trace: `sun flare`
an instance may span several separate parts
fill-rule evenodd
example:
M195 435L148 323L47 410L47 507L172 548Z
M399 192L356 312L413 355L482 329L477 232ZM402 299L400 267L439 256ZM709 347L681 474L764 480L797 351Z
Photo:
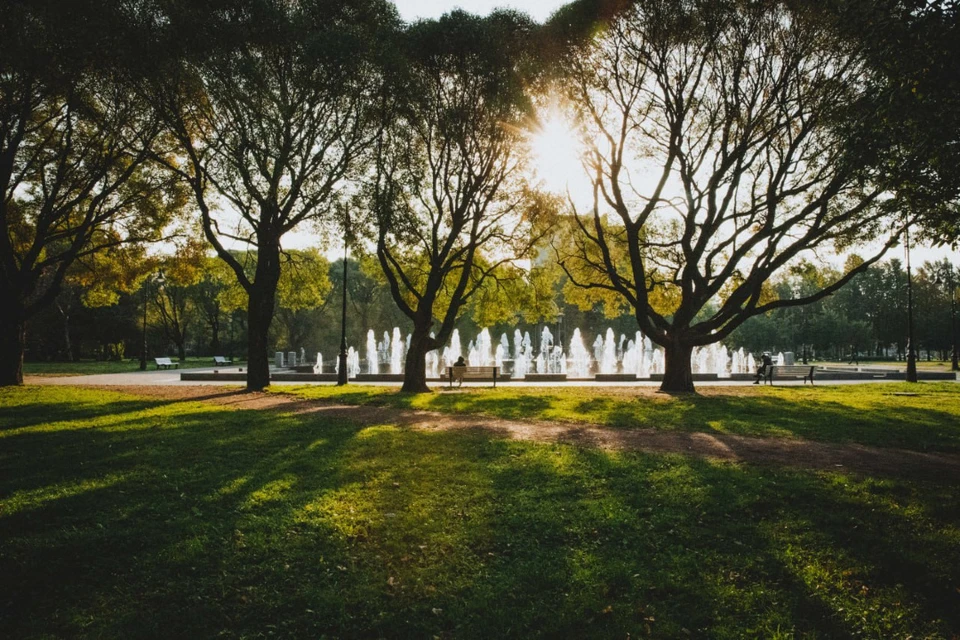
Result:
M554 193L565 194L581 190L587 181L582 162L582 144L571 124L557 108L551 108L543 116L538 127L531 137L531 150L534 174L543 187Z

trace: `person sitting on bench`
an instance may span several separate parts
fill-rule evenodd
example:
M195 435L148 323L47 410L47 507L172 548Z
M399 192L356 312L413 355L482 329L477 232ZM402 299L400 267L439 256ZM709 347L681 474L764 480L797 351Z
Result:
M761 364L757 371L754 384L759 384L766 374L767 375L773 365L772 358L770 352L764 352L762 355Z
M453 378L458 381L460 387L462 385L463 379L466 366L465 358L461 355L454 364L453 367Z

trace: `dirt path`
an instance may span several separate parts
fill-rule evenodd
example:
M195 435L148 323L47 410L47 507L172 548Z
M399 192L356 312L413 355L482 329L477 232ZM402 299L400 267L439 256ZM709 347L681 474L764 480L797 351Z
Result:
M926 453L853 444L830 444L799 439L763 438L696 432L669 432L652 429L616 429L584 424L507 420L477 415L457 415L382 407L345 405L301 399L294 396L276 393L247 393L240 390L206 386L123 386L103 388L115 391L165 399L210 402L222 407L238 409L272 410L353 420L365 424L392 424L425 431L448 430L479 430L497 437L546 443L559 442L586 447L658 453L673 453L752 463L826 470L854 471L871 475L905 475L938 479L960 479L960 454Z

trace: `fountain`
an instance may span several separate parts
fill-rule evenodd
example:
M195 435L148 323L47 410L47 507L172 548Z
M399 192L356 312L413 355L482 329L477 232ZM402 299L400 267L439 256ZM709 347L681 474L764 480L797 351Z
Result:
M559 373L559 363L555 362L558 359L553 352L553 347L554 339L549 328L545 326L541 331L540 346L540 351L536 358L536 373Z
M656 347L652 352L651 360L649 369L649 373L651 376L657 374L663 374L665 369L664 364L664 355L662 350Z
M593 360L599 365L603 357L603 351L604 345L603 336L598 334L593 344Z
M379 374L379 360L375 333L372 329L367 332L366 351L366 359L368 371L368 374L374 375Z
M359 352L352 347L349 347L347 355L347 373L349 378L355 378L360 372L360 361Z
M488 328L483 328L478 336L475 344L475 348L477 352L479 366L492 366L494 358L492 347L492 343L490 334Z
M390 343L390 373L394 375L402 374L404 350L404 345L401 334L400 329L396 326L393 330L393 335Z
M502 374L519 380L531 374L546 375L567 375L571 378L588 378L593 374L632 377L647 379L664 373L664 352L638 330L631 337L624 334L617 335L610 326L597 337L589 349L581 330L575 327L568 345L558 344L550 328L541 325L537 351L529 332L516 327L511 334L504 332L495 342L488 327L482 328L469 343L465 353L461 346L461 336L457 328L452 331L449 343L426 353L426 376L434 379L445 375L446 369L463 355L472 366L497 366ZM753 356L742 348L732 351L719 342L692 349L691 368L694 374L724 378L753 372L756 367ZM402 375L405 356L410 347L412 335L403 336L398 326L390 333L384 332L382 341L377 343L375 329L368 330L365 348L367 374L387 373ZM319 353L315 371L322 371L322 357ZM773 360L780 362L784 357L778 353ZM355 366L350 365L350 375L354 375Z
M606 374L612 374L617 373L618 361L617 361L615 337L612 328L608 328L602 343L602 348L599 363L599 373ZM600 340L598 335L598 341Z
M322 355L319 351L317 354L316 362L313 368L313 372L316 374L322 373L323 367L323 360Z
M591 361L590 355L586 348L579 328L575 328L572 335L569 348L570 352L570 363L569 374L574 378L589 378Z
M634 339L628 341L622 357L622 370L624 374L633 375L639 375L641 365L643 345L641 332L637 331L635 335Z
M440 356L437 349L433 349L428 351L425 358L426 362L426 376L429 378L435 378L439 377L439 366ZM435 339L435 333L431 332L430 337ZM408 350L409 348L409 339L413 337L408 335Z

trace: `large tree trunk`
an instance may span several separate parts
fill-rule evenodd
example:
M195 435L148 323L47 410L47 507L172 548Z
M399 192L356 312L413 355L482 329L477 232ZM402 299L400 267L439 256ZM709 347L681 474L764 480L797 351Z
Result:
M220 341L220 333L219 320L211 320L210 325L212 335L209 347L210 355L220 355L221 346Z
M185 363L186 359L185 348L185 339L181 339L178 343L177 341L178 358L181 363Z
M23 384L23 359L25 347L26 325L23 311L18 304L8 301L0 307L0 386L14 386Z
M434 346L434 340L429 336L430 324L425 326L415 327L411 339L411 343L405 359L404 380L401 391L409 393L427 393L431 392L426 382L426 355Z
M256 275L255 280L249 291L248 314L248 356L247 391L259 391L269 386L270 381L268 344L270 327L273 319L277 286L280 273L279 246L265 242L260 242Z
M68 309L58 302L57 306L63 321L63 331L65 343L65 351L68 361L72 362L76 361L73 350L70 327L70 314Z
M669 393L691 393L695 391L692 375L691 355L693 346L677 340L671 342L664 346L665 352L665 371L660 390Z

